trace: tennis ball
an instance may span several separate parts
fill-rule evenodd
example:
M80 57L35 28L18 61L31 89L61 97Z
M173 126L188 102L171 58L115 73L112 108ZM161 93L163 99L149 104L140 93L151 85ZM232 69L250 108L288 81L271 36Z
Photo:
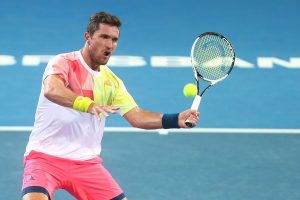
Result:
M185 85L183 89L183 92L184 96L189 97L194 97L197 93L197 88L195 84L189 83Z

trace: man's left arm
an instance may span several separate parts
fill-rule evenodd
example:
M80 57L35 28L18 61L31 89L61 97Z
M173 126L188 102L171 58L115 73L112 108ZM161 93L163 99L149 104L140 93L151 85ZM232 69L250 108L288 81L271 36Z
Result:
M179 113L173 114L163 114L147 111L138 107L135 107L129 111L125 114L123 116L133 127L145 129L150 129L171 128L189 128L189 127L185 125L185 120L189 118L190 122L195 126L197 125L199 116L199 112L192 110L189 109Z

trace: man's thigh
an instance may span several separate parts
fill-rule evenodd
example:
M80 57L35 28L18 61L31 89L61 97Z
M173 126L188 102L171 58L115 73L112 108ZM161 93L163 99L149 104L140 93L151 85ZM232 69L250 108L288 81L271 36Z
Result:
M79 199L85 199L85 198L93 200L104 199L111 199L122 200L126 197L124 196L123 191L115 180L110 173L101 163L95 164L90 164L79 167L78 164L71 172L70 184L67 188L63 188L68 191L73 195Z

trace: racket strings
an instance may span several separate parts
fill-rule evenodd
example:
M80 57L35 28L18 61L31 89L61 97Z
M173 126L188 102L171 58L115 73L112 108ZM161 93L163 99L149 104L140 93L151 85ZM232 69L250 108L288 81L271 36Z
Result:
M207 35L197 40L192 51L192 58L193 64L196 68L199 74L204 78L210 80L217 80L222 78L226 76L231 70L233 66L233 62L234 54L233 50L229 43L224 39L215 35Z

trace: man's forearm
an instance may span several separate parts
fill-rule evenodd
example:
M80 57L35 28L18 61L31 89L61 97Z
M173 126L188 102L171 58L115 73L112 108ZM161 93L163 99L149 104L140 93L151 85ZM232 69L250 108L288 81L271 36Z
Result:
M70 90L71 89L66 88L63 82L58 76L54 75L49 75L44 81L44 93L45 97L51 101L60 105L72 108L73 106L74 100L76 99L77 95Z

